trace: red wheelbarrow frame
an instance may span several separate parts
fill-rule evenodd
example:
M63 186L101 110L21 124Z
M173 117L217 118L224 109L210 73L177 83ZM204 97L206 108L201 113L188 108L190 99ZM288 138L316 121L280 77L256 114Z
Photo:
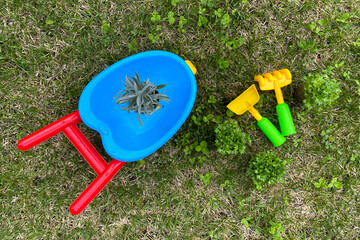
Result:
M45 141L61 132L63 132L70 141L76 148L90 165L98 175L93 181L80 195L71 205L69 210L71 214L76 215L82 212L82 211L100 192L124 165L127 163L113 159L108 165L107 163L76 125L82 121L78 110L46 126L24 138L19 141L17 145L20 150L25 151Z

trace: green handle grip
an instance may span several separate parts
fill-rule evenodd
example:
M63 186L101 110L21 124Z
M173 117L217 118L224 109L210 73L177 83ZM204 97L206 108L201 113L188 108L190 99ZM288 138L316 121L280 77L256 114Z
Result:
M281 134L278 130L267 118L263 117L262 119L257 122L257 124L259 127L269 139L273 144L276 148L277 147L283 144L286 140L287 139L283 136Z
M296 132L288 104L284 103L276 105L276 109L279 121L281 131L283 136L286 136L291 135L296 133Z

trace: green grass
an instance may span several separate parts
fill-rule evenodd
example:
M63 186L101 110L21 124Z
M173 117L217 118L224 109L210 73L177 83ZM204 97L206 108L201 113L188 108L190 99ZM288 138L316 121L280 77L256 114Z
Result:
M0 157L1 161L0 190L0 239L270 239L271 222L281 223L283 239L359 239L360 146L359 99L357 81L360 77L360 4L354 1L216 1L68 1L6 1L0 10L0 58L1 66L0 97ZM18 140L57 119L77 109L78 99L83 89L90 80L108 66L135 53L154 49L167 50L192 61L197 68L198 95L192 114L178 133L158 151L146 159L144 164L134 163L126 165L91 204L79 216L72 216L67 208L96 176L92 170L62 133L25 153L15 148ZM210 114L227 120L226 105L254 82L253 76L287 67L292 73L294 82L283 89L285 100L290 106L298 134L288 137L284 145L275 149L255 125L255 120L248 114L232 117L252 141L243 155L225 156L216 153L214 129L216 122L195 124L191 116L201 117ZM330 66L334 67L332 76L340 80L342 92L334 107L319 111L306 111L302 101L304 77L310 73L318 73ZM279 157L293 159L287 168L283 183L277 183L258 192L246 172L251 155L267 150L274 151ZM257 105L258 111L277 125L274 92L260 92L261 100ZM107 156L102 148L100 136L81 123L81 129L103 156ZM187 156L183 150L196 142L206 141L210 152L207 156L194 150ZM313 184L324 178L328 185L334 176L343 184L343 188L317 189ZM212 173L209 184L204 184L199 176ZM180 15L188 21L183 26L184 31L178 30ZM174 12L175 22L171 25L167 17L170 11ZM161 20L152 21L152 14L156 10ZM198 25L199 16L207 19L207 23ZM208 102L210 95L215 96L216 102ZM206 156L205 160L199 161L198 156ZM186 133L190 140L186 142Z

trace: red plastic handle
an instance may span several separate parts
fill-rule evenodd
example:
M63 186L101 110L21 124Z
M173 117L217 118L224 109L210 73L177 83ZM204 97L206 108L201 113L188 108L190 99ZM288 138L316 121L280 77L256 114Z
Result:
M108 165L90 142L75 124L76 124L82 121L79 114L79 110L72 113L50 124L20 140L17 145L20 150L25 151L39 144L57 134L63 131L66 136L96 172L98 176L85 190L73 203L70 207L70 212L74 215L79 214L100 192L114 176L125 164L127 162L123 162L116 160L112 160Z
M74 112L48 125L20 140L17 144L18 148L23 151L29 150L31 148L45 141L55 135L59 133L69 126L76 124L82 121L79 114L78 110Z
M64 133L71 142L81 154L98 175L102 172L103 172L107 165L107 163L101 156L94 147L80 130L76 125L73 125L68 127L63 130Z
M127 162L123 162L116 160L112 160L105 169L80 195L72 204L69 209L71 214L76 215L82 212L85 207L94 199L107 184L114 176L126 163Z

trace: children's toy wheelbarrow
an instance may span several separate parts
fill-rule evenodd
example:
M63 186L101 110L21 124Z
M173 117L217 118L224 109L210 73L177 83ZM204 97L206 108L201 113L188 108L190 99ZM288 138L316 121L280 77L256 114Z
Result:
M22 139L18 143L18 149L25 151L35 146L57 134L63 132L95 171L99 175L73 203L70 207L70 212L75 215L80 213L96 196L125 164L145 158L157 150L173 136L185 121L192 109L196 96L196 81L194 75L197 71L190 61L185 61L176 55L165 51L148 51L131 56L120 61L107 68L94 78L85 88L80 97L78 110L54 122ZM141 76L146 76L155 85L166 84L166 94L172 101L160 110L147 117L141 116L144 127L139 124L137 113L129 113L121 109L113 97L125 87L121 81L127 76L133 75L135 71ZM103 145L106 151L113 159L108 165L75 124L82 121L91 128L100 133Z

